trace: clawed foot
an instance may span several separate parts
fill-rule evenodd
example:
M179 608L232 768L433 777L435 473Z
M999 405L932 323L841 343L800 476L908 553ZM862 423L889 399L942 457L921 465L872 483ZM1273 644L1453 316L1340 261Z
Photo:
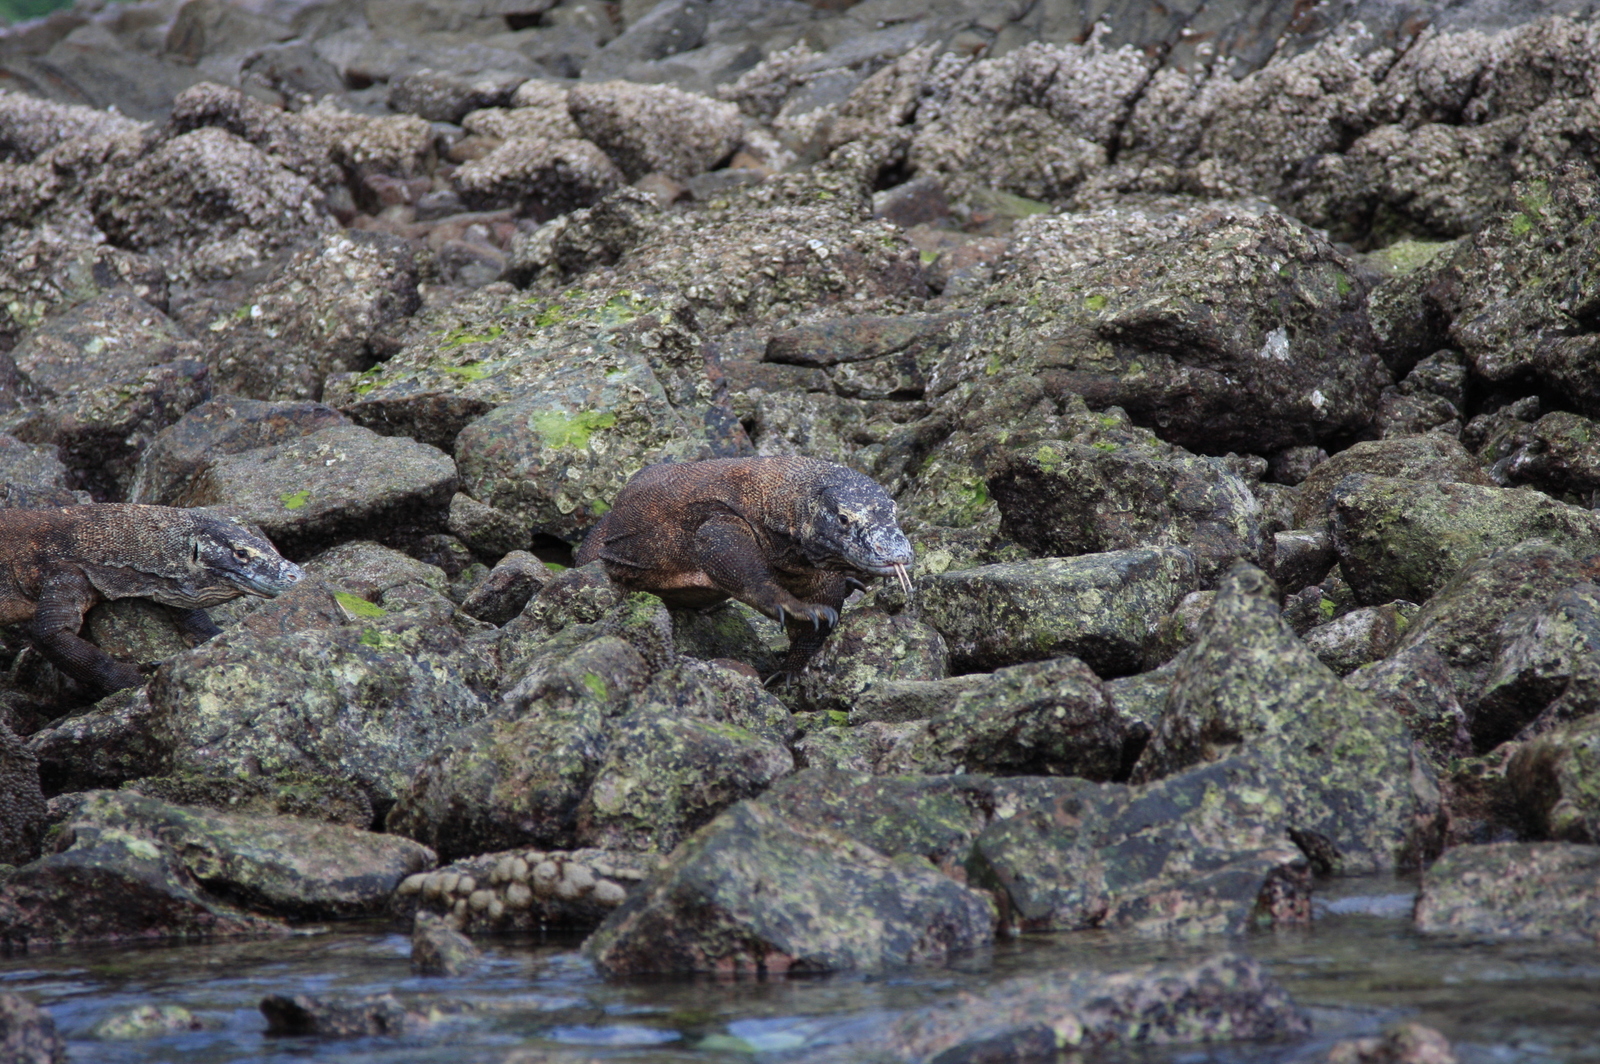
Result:
M815 632L830 631L837 625L839 618L838 610L823 604L805 604L800 611L786 611L782 605L777 606L778 620L787 629L790 618L790 612L794 613L796 621L810 620Z

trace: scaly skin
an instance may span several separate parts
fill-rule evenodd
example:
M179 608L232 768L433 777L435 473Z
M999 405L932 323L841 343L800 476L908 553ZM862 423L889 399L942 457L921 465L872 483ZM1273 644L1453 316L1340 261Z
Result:
M299 567L279 556L269 542L233 521L201 511L135 504L99 504L36 510L0 510L0 624L26 623L30 640L58 669L92 689L107 692L144 683L144 676L138 667L117 661L78 635L86 612L101 600L144 597L174 608L180 628L197 643L219 633L204 609L246 593L273 598L304 576Z
M632 478L578 550L576 563L600 560L612 582L628 590L653 592L673 607L703 608L733 597L785 625L791 643L783 672L796 675L832 631L849 591L873 576L900 575L913 561L912 547L896 523L894 503L874 480L838 464L808 458L783 456L660 464L646 468Z

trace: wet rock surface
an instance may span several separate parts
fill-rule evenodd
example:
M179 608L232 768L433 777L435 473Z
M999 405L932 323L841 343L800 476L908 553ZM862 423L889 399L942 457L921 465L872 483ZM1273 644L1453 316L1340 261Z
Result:
M287 595L215 608L220 634L196 645L159 603L99 604L82 634L121 660L152 666L148 685L89 705L30 645L20 616L0 643L1 940L11 945L283 932L291 923L389 911L413 922L418 972L469 970L471 935L559 926L594 930L587 953L605 973L865 970L947 960L1013 931L1103 929L1172 936L1304 924L1325 874L1424 869L1418 927L1517 937L1592 937L1599 631L1595 356L1595 17L1485 4L1154 11L1034 5L731 2L327 5L291 12L199 2L73 9L0 35L0 505L36 508L115 500L211 507L255 525L311 574ZM918 555L911 592L882 582L851 602L806 672L772 688L785 633L743 606L679 611L564 565L631 476L654 462L790 453L844 463L883 484ZM1248 962L1230 960L1124 978L1100 1000L1080 981L1002 988L984 1005L909 1019L885 1055L975 1061L1118 1044L1129 1023L1159 1041L1298 1036L1301 1019ZM430 1021L404 1002L280 996L262 1005L274 1032L390 1035Z

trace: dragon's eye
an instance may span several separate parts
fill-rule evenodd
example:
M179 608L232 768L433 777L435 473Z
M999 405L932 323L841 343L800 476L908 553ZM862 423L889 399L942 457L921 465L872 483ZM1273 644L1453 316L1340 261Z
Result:
M241 562L246 562L251 561L252 553L248 548L240 547L233 548L233 555L235 559Z
M848 527L850 523L850 519L849 515L841 512L837 516L837 520L842 527Z

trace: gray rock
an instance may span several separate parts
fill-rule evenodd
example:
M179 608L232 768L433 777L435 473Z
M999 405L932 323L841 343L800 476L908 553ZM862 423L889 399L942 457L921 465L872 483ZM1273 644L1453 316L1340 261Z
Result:
M1439 830L1439 792L1430 772L1411 754L1409 737L1399 719L1366 696L1342 683L1301 644L1278 616L1275 589L1260 571L1242 564L1226 577L1197 641L1183 659L1165 709L1133 774L1134 782L1149 782L1202 762L1229 746L1258 759L1274 775L1288 828L1327 839L1348 870L1413 865L1425 860Z
M524 551L511 551L501 558L461 603L462 612L491 624L502 625L520 613L534 595L547 584L554 574L540 560Z
M1528 831L1538 838L1589 844L1600 842L1600 718L1592 715L1552 729L1519 746L1506 765L1506 778Z
M1312 1026L1309 1018L1256 962L1238 955L1223 955L1184 967L1168 964L1115 971L1079 971L1008 980L950 1006L918 1009L897 1021L881 1041L890 1059L962 1061L1030 1058L1100 1046L1136 1052L1134 1047L1243 1040L1278 1040L1305 1036Z
M584 950L606 973L724 970L759 972L816 971L891 967L942 958L992 941L994 916L990 901L915 859L892 860L870 848L827 831L795 825L756 801L735 806L679 847L663 867L629 896L588 941Z
M1481 846L1460 846L1450 850L1424 874L1415 912L1415 925L1421 932L1461 934L1495 938L1538 939L1588 943L1600 928L1600 848L1562 843L1501 843Z
M0 1051L17 1064L63 1064L66 1060L66 1043L58 1032L51 1016L21 996L13 993L0 994Z
M1180 548L1122 550L1100 554L994 565L916 578L923 621L944 635L950 649L952 668L963 672L1070 654L1081 658L1100 676L1136 672L1148 637L1183 596L1196 589L1197 578L1192 555Z
M119 245L157 257L173 278L215 279L259 264L273 252L331 229L334 220L321 209L321 195L307 182L246 141L215 127L206 127L163 142L131 165L107 168L88 189L97 224Z
M461 976L470 972L479 966L482 956L466 936L450 928L432 914L419 913L413 926L410 961L413 973L419 975Z
M543 221L572 210L589 206L625 182L622 173L605 153L589 140L516 136L504 141L485 156L466 163L452 177L455 189L465 204L475 210L511 208L522 215Z
M225 397L199 404L158 435L142 453L127 495L130 502L175 506L195 505L189 500L197 482L218 458L270 446L334 426L348 424L348 420L330 407L310 402L273 402Z
M1323 664L1339 676L1345 676L1360 667L1387 657L1420 608L1415 603L1395 602L1376 607L1366 607L1354 610L1305 633L1304 638L1307 645Z
M493 75L469 79L445 72L423 69L392 79L389 83L387 101L392 110L416 115L427 120L458 123L469 113L480 108L505 106L510 101L513 93L525 78L514 74Z
M1354 475L1339 482L1331 501L1331 527L1341 568L1362 604L1402 599L1424 603L1473 561L1492 551L1538 537L1580 556L1600 551L1600 514L1556 501L1532 489L1506 489L1461 483L1433 483L1378 476Z
M906 764L924 772L961 771L999 775L1072 776L1101 782L1125 776L1132 763L1125 750L1145 735L1117 710L1097 676L1079 660L1066 657L996 670L987 681L960 694L949 709L929 717L925 730L890 756L890 765Z
M184 499L190 505L219 507L256 526L284 550L297 558L368 528L387 529L391 534L408 526L442 527L448 502L456 489L456 469L449 457L432 447L402 438L381 436L368 429L349 424L327 427L287 441L215 457L194 480Z
M1519 726L1538 733L1564 721L1582 719L1600 710L1600 589L1587 580L1574 582L1538 602L1538 588L1557 584L1558 580L1531 581L1527 591L1507 598L1516 612L1493 611L1504 618L1493 636L1494 654L1473 711L1474 734L1483 746L1512 735Z
M123 287L117 288L48 320L29 333L11 353L37 400L7 417L9 432L27 443L56 445L78 481L103 501L122 498L130 484L139 454L157 434L210 394L207 368L199 361L200 350L170 318Z
M1345 477L1358 474L1398 478L1425 483L1461 483L1487 486L1493 483L1484 473L1479 463L1457 439L1436 433L1412 437L1359 442L1321 463L1302 481L1294 513L1295 527L1318 530L1326 526L1334 492Z
M736 107L666 86L648 86L616 81L578 84L568 93L568 106L573 119L586 136L617 164L630 181L654 171L680 180L709 169L733 152L743 129ZM698 9L698 0L684 0Z

